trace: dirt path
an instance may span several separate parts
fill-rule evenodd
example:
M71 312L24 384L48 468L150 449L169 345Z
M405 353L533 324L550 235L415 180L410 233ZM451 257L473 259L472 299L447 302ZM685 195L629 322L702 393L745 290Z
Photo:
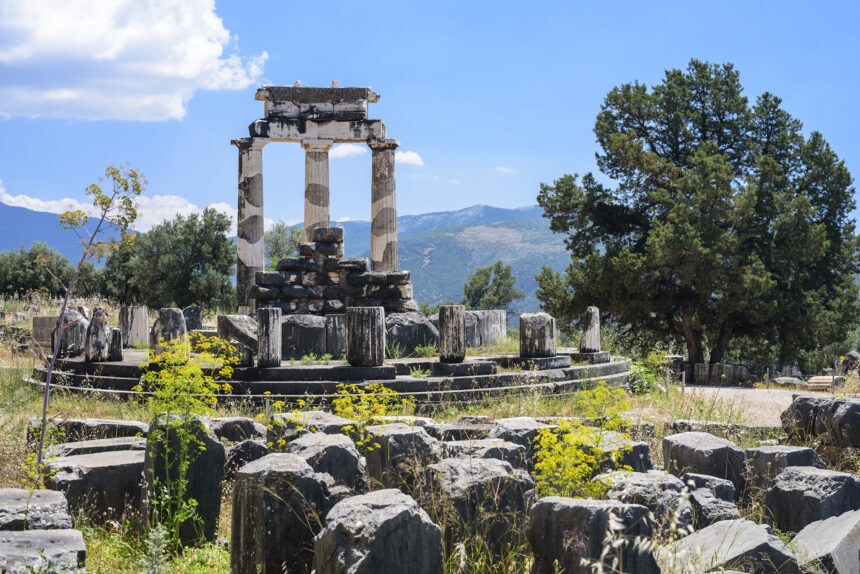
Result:
M724 411L729 410L737 412L740 419L746 422L767 424L780 422L780 414L792 403L792 396L796 394L825 397L833 396L828 393L813 393L788 389L758 389L729 387L687 386L686 393L710 403L714 402L719 403Z

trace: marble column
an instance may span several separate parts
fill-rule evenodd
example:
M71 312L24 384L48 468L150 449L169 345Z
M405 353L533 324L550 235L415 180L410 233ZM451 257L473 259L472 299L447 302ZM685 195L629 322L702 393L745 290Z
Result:
M312 230L319 227L329 227L330 223L329 180L329 151L333 144L333 140L303 140L301 144L306 151L305 166L305 189L304 222L305 241L312 241Z
M395 151L400 143L392 138L368 144L372 150L372 179L371 270L376 271L394 271L398 269L397 218L396 201L395 160Z
M250 291L255 282L256 271L262 271L265 266L262 161L262 149L269 139L259 138L239 138L230 142L238 147L239 151L237 225L237 306L240 312L254 311L255 303L250 297Z

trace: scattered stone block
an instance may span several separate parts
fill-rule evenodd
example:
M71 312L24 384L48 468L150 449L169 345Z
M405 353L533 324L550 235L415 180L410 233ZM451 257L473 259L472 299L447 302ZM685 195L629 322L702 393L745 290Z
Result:
M387 489L348 498L335 505L326 517L326 527L316 536L314 546L315 554L314 563L316 574L442 574L444 570L441 530L411 497L395 489Z
M286 444L285 451L302 457L316 472L328 473L336 482L345 486L355 492L363 492L367 490L367 474L364 462L353 442L348 436L341 434L330 434L316 432L305 434Z
M50 490L31 490L12 488L0 489L0 536L5 531L64 529L72 529L72 522L66 498L61 492Z
M609 526L610 512L625 526L621 535L628 543L604 557L604 568L611 569L612 559L618 559L624 566L624 571L637 574L658 574L660 570L651 554L636 549L632 543L636 536L650 537L654 532L647 518L648 510L645 506L609 501L555 497L546 497L541 499L532 507L526 529L526 535L535 557L531 574L555 574L560 571L566 574L589 574L593 569L587 564L583 564L583 560L593 564L601 560L604 542Z
M57 530L36 530L0 532L0 572L7 574L31 574L35 572L84 572L86 560L86 548L81 531L69 529L59 529Z
M122 335L120 329L112 326L110 334L109 352L108 361L115 362L123 361L123 348Z
M767 492L765 503L772 517L773 524L782 531L797 532L812 523L853 510L860 509L860 478L852 474L817 468L796 466L787 468L773 480Z
M584 320L583 329L584 333L580 343L580 353L597 353L601 351L600 344L600 318L599 309L594 306L589 306L586 310Z
M696 528L700 529L722 520L731 520L740 518L740 513L738 508L733 502L724 500L716 496L711 489L705 488L700 488L690 491L690 501L693 511L693 523Z
M520 356L525 358L556 357L556 320L546 313L525 313L520 316Z
M180 525L179 536L184 544L215 540L216 527L221 507L221 489L226 457L225 446L217 438L203 419L194 418L185 424L189 425L185 432L190 432L202 450L198 451L186 471L187 485L185 495L197 501L196 511L202 522L201 526L190 520ZM178 464L176 459L165 460L165 450L175 453L179 451L180 443L176 425L182 422L162 417L156 420L148 438L144 467L144 489L141 506L144 525L150 521L151 503L157 484L162 482L169 476L175 481L178 477Z
M327 352L327 318L309 314L293 314L284 316L281 321L282 331L282 355L286 358L299 359L306 355L312 355L321 356Z
M477 417L461 417L448 423L438 424L432 424L425 427L430 434L436 438L444 441L485 439L495 427L493 421L488 417L480 417L487 420L481 420Z
M247 464L237 472L233 493L233 502L231 552L231 573L236 574L280 574L284 572L309 572L313 559L313 537L321 528L321 520L334 504L330 488L334 483L328 474L317 473L299 456L286 453L273 453Z
M106 312L98 307L95 311L86 331L84 356L87 362L101 362L108 361L110 353L111 330Z
M526 447L527 460L532 461L534 453L534 442L539 430L547 426L539 423L534 418L528 417L513 417L509 418L496 419L494 428L489 433L488 438L500 439Z
M65 457L106 452L125 451L134 450L141 451L145 450L146 440L144 437L116 437L118 438L97 439L56 444L49 447L46 451L48 457Z
M505 461L515 468L526 467L526 450L524 446L500 439L477 439L475 440L453 440L440 442L439 446L443 457L457 458L496 459Z
M413 354L417 346L430 346L437 347L439 343L439 333L437 329L423 314L415 312L407 313L389 313L385 318L386 339L387 345L398 348L405 355Z
M746 449L745 454L752 476L759 484L767 484L771 479L779 474L788 467L795 466L810 466L818 468L826 468L826 466L815 451L811 448L785 445L774 445Z
M495 345L503 341L507 335L507 319L505 310L475 310L466 312L465 320L466 328L467 346L474 348L487 347Z
M141 499L141 482L144 465L144 451L136 450L122 450L76 455L48 460L46 481L49 486L64 493L73 514L84 513L95 523L102 523L108 520L120 520L127 509L135 509L139 507Z
M163 353L166 349L161 343L167 343L173 340L184 337L187 333L184 316L179 308L161 308L158 313L158 317L152 327L149 338L149 348L157 354Z
M272 415L270 424L267 428L267 443L277 447L282 440L284 445L289 441L309 432L318 432L330 434L344 434L346 427L354 426L355 422L324 411L307 411L298 413L280 413Z
M415 474L414 469L437 459L437 440L432 437L421 427L407 425L402 423L368 426L367 431L372 438L372 448L366 455L367 472L370 477L387 487L396 486L404 482L408 483Z
M227 448L225 457L224 480L231 480L235 478L236 472L247 464L263 457L269 453L264 440L260 439L248 439L239 442Z
M202 307L198 305L190 305L181 310L185 320L187 331L203 329L202 316Z
M209 426L218 439L236 443L249 439L266 438L267 432L266 426L247 417L218 417L209 419Z
M439 337L440 361L447 363L461 363L466 357L465 310L465 305L441 305L439 313Z
M692 490L703 489L709 489L719 499L731 502L735 500L735 489L734 485L731 481L713 476L702 474L690 473L686 473L680 476L683 484Z
M217 330L219 338L229 341L237 341L249 349L257 350L257 321L252 317L245 315L219 315L217 318Z
M59 357L77 357L84 353L86 338L86 334L89 324L89 320L81 313L74 309L66 309L64 320L65 327L63 330L58 353ZM53 351L59 326L56 325L51 337L51 348Z
M346 358L349 364L353 366L381 366L384 362L386 354L386 338L385 315L382 307L349 307L346 312L345 322L346 344L347 349Z
M802 529L791 542L799 561L805 564L813 563L821 567L822 571L844 574L860 572L860 509L811 523Z
M701 474L707 474L732 481L737 491L742 490L744 485L744 452L730 441L704 432L684 432L664 437L662 443L665 469L677 475L690 471Z
M794 574L800 572L795 558L786 545L770 532L768 528L750 521L741 519L719 521L679 540L669 546L665 551L669 556L681 556L685 563L685 571L694 572L707 572L732 568L759 574Z
M606 453L611 453L616 464L615 469L619 466L629 466L633 471L641 473L653 469L650 453L650 447L648 443L644 441L635 441L617 432L605 430L599 433L600 439L599 447Z
M842 361L842 373L845 374L851 373L853 371L857 371L860 366L860 352L856 351L851 351L845 355Z
M57 324L58 316L34 316L32 319L32 333L33 339L41 345L46 354L52 353L48 349L51 343L51 335Z
M650 470L646 472L638 472L616 471L599 475L594 479L606 483L609 487L605 494L606 498L628 504L635 504L647 507L661 523L665 523L682 506L682 492L685 484L675 476L660 470ZM692 514L689 505L685 504L679 515L679 527L683 527L692 523Z
M149 335L149 329L148 308L145 306L124 306L120 308L119 317L119 326L122 336L123 346L127 348L144 346L148 343Z
M48 420L48 427L59 427L62 433L61 440L68 441L79 441L106 438L146 436L149 431L149 425L136 421L101 419L90 418L86 419L72 419L54 418ZM35 417L30 420L28 428L28 438L30 442L34 441L38 444L41 422L41 418Z

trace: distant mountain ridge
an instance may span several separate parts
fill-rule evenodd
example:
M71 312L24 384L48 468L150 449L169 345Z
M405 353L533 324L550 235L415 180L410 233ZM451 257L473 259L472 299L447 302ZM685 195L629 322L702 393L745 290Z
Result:
M490 265L497 259L512 265L517 282L516 288L526 291L526 299L513 304L513 308L521 312L538 310L535 275L544 264L562 272L569 260L562 237L550 232L548 221L543 218L541 208L536 205L512 209L481 205L476 205L459 210L398 217L399 257L401 268L412 271L415 300L435 303L450 300L459 301L463 294L463 285L470 274L478 267ZM43 241L75 262L80 254L80 245L74 233L60 228L57 214L33 211L0 203L0 251L28 247L36 240ZM334 223L345 228L345 251L347 256L370 256L370 221L345 221Z

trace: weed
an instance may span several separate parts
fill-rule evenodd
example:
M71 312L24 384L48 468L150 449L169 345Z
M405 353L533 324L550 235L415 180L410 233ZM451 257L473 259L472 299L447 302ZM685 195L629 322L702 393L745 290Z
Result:
M432 345L428 345L424 346L420 345L414 348L412 355L415 357L424 358L428 358L436 356L438 353L438 349Z
M427 378L432 372L428 369L422 369L419 367L410 368L410 376L417 378Z
M356 422L344 429L353 440L360 452L364 453L375 448L375 444L367 431L367 427L374 425L378 417L390 415L409 415L414 411L415 403L411 397L402 395L379 383L374 383L363 387L353 384L339 384L333 403L335 414Z

